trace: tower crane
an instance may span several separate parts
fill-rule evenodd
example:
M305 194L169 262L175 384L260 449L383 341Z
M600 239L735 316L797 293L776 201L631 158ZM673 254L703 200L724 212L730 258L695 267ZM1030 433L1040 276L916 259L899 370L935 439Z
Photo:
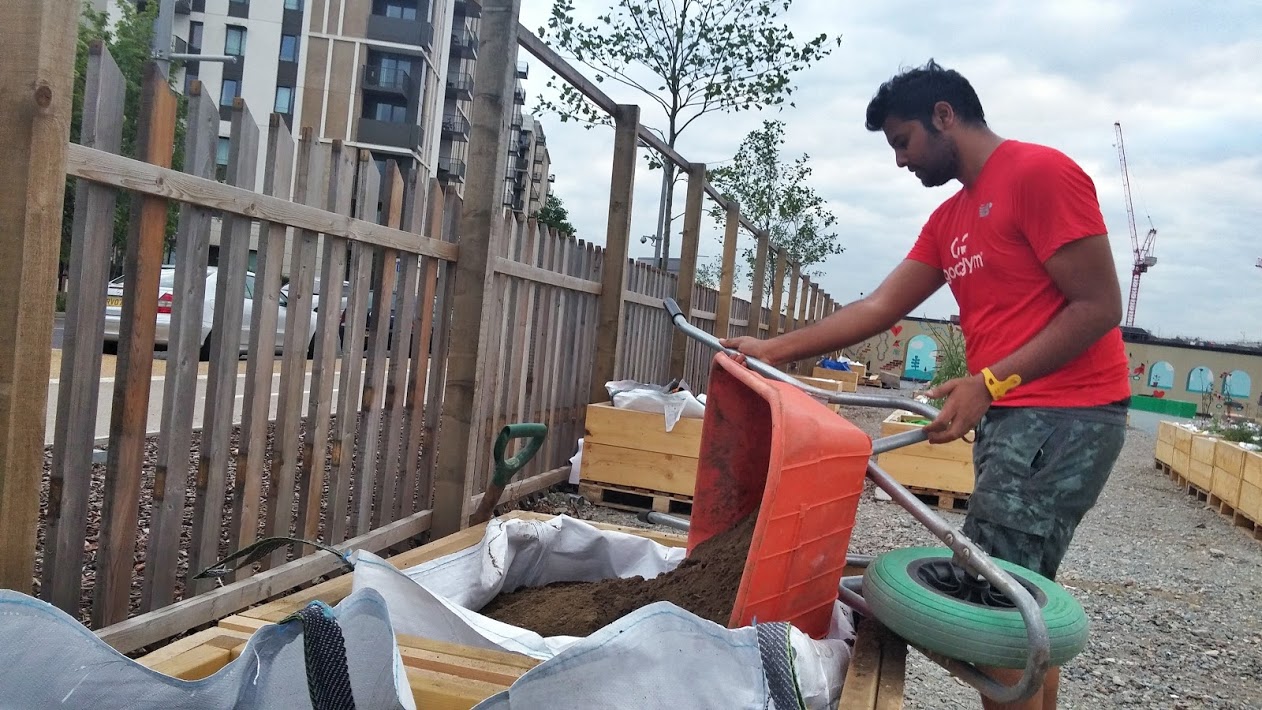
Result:
M1130 236L1134 255L1130 292L1124 324L1129 327L1134 325L1141 276L1158 262L1153 253L1157 231L1150 222L1150 227L1141 245L1137 232L1127 165L1120 122L1114 122L1119 159L1123 180Z

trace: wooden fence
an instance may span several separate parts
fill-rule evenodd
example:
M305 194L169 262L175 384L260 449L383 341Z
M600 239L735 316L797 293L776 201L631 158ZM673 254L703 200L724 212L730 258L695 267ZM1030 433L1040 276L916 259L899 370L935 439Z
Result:
M6 246L59 233L59 219L27 216L28 205L60 204L63 174L75 179L71 272L53 440L43 482L31 465L42 449L28 432L43 421L45 399L3 397L0 433L22 445L0 447L1 540L8 551L0 569L0 585L34 593L88 622L109 644L129 652L338 570L335 556L285 548L217 584L191 575L263 536L292 536L351 549L382 550L427 533L439 538L464 527L490 477L492 441L501 425L538 420L550 426L546 446L505 495L510 499L562 482L583 429L586 403L605 400L604 382L627 378L660 384L679 376L703 393L712 353L670 327L661 299L674 296L699 328L727 335L776 333L801 327L834 311L835 305L706 182L704 166L687 162L640 124L638 107L616 104L517 23L515 2L490 0L505 11L486 15L475 105L464 199L426 176L403 178L392 161L381 174L367 151L319 140L305 127L295 140L280 115L271 115L263 136L242 99L233 102L227 180L214 181L219 102L196 82L189 91L187 140L175 147L176 98L156 65L144 77L137 156L119 156L123 79L108 52L95 45L90 56L82 136L79 144L52 143L57 180L27 171L18 189L0 196L0 215L23 227L0 237ZM608 230L603 247L554 232L501 206L514 51L518 43L605 109L616 121ZM679 275L628 260L632 190L640 141L690 173ZM54 59L39 53L0 83L5 136L28 136L17 156L33 166L32 139L70 111L62 94L33 112L7 82L62 85ZM723 279L717 290L694 283L705 199L726 205ZM758 275L775 259L771 289L756 278L753 303L733 298L736 243L742 228L757 239ZM121 297L107 292L115 202L132 201ZM26 326L39 305L51 316L54 282L48 278L37 296L0 288L0 314ZM75 31L57 12L23 0L31 6L4 30L56 36ZM40 328L15 331L25 362L49 370L47 320ZM92 463L99 398L112 395L106 463ZM104 332L118 331L114 381L101 377ZM171 264L162 264L169 206L180 211ZM220 242L212 273L209 237L219 222ZM263 185L254 184L260 143L264 146ZM168 168L176 149L183 151L183 173ZM0 357L7 382L22 368ZM148 431L149 411L161 410L157 432ZM165 358L155 361L155 344L166 339Z

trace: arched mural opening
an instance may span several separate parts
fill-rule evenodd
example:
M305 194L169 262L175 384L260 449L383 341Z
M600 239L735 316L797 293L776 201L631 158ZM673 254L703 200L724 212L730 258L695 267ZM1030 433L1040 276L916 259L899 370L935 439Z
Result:
M1187 391L1195 393L1211 393L1214 389L1214 377L1213 373L1209 368L1202 366L1198 366L1190 371L1187 380Z
M926 382L931 380L937 368L938 343L931 337L926 335L916 335L908 343L906 351L906 364L903 377L909 380Z
M1251 379L1247 373L1241 370L1234 370L1225 376L1222 389L1222 394L1239 399L1246 399L1250 397L1251 393Z
M1173 388L1174 380L1174 369L1170 362L1160 361L1153 364L1149 372L1148 386L1157 389L1169 389Z

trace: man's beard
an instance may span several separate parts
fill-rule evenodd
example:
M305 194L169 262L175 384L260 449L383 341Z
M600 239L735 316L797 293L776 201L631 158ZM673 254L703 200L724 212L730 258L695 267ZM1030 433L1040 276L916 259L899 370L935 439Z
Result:
M956 177L959 171L959 162L954 148L946 138L940 134L936 134L932 139L935 146L935 160L929 165L921 166L917 172L917 176L925 187L937 187L945 184Z

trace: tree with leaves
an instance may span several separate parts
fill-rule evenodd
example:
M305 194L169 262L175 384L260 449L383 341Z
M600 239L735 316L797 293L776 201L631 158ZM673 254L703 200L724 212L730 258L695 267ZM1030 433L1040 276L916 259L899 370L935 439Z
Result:
M86 87L89 48L93 42L101 42L114 59L124 79L126 90L123 114L121 154L130 157L137 156L137 137L141 107L144 66L151 58L151 45L159 3L149 2L144 10L138 10L134 3L115 0L118 10L117 21L111 27L107 11L96 11L90 4L84 3L78 31L70 136L71 142L79 142L81 134ZM116 203L114 232L115 264L121 263L128 233L131 201L121 194ZM63 222L60 258L64 266L69 256L75 201L74 180L67 177L63 214ZM172 157L173 169L182 170L184 140L187 128L187 100L180 94L178 101L174 151ZM173 202L169 209L167 247L171 246L178 220L178 204Z
M809 164L809 155L804 154L787 164L782 161L780 153L785 141L783 122L766 120L761 129L752 132L743 140L733 162L709 172L709 180L724 197L738 201L743 216L759 229L768 231L771 242L790 260L798 263L806 274L809 266L821 262L829 256L844 253L837 234L831 231L838 218L827 209L824 199L807 183L813 171ZM772 293L775 260L768 258L764 281L764 296ZM752 246L742 250L751 282L756 263L756 251ZM716 205L710 209L714 219L723 219L724 208Z
M549 192L542 207L532 215L541 223L547 225L559 234L570 237L576 234L575 228L569 221L568 211L560 197L554 192Z
M666 129L658 133L667 145L674 149L682 133L702 116L715 112L729 113L783 106L795 89L792 76L828 55L835 44L823 33L801 43L780 17L791 8L792 0L675 0L669 4L654 0L614 0L613 7L589 24L576 19L574 0L555 0L547 25L538 32L556 49L592 71L596 82L616 82L644 94L664 112ZM608 125L611 119L574 87L554 77L547 86L559 92L555 100L542 100L540 108L555 112L562 122L577 120L591 125ZM664 259L669 259L675 166L649 155L650 167L662 167L664 198L659 217L658 232Z

